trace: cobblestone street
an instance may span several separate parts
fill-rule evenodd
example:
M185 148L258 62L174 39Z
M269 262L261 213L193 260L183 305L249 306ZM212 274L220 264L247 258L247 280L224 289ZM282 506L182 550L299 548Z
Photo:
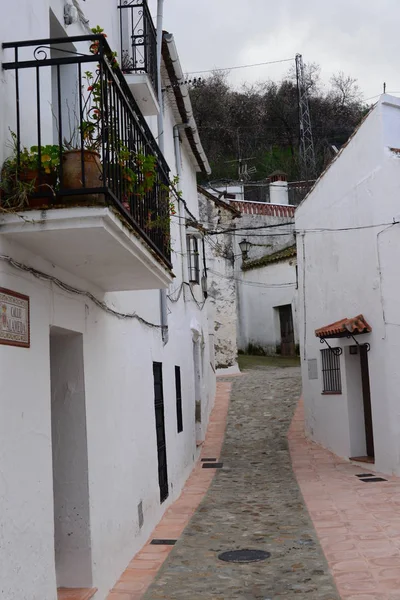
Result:
M298 368L255 367L234 380L228 417L227 430L222 455L216 458L223 462L223 469L217 471L209 491L145 595L144 600L205 600L272 600L276 598L335 600L339 597L292 471L287 439L287 433L300 393L300 372ZM236 549L257 549L271 552L271 557L264 562L241 564L223 562L218 559L218 553Z

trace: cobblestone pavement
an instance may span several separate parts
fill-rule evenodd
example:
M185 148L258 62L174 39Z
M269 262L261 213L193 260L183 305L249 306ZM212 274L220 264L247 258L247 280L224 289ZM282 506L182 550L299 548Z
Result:
M217 472L209 491L145 595L143 600L274 600L280 598L319 600L339 600L337 592L293 474L288 449L287 432L300 392L300 369L291 368L255 368L234 381L225 442L220 460L224 463L223 469ZM272 554L266 562L246 564L226 563L218 560L218 554L224 550L243 549L264 549Z

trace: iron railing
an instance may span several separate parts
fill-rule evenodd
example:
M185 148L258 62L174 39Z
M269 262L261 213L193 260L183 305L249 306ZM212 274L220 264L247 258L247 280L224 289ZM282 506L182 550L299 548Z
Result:
M146 73L152 82L155 91L157 88L157 35L150 12L148 7L147 0L123 0L119 6L120 12L121 65L123 73Z
M131 93L124 76L104 36L100 35L81 36L3 43L4 52L13 52L13 61L3 63L3 69L14 73L15 103L7 115L7 121L12 132L13 154L8 160L8 165L15 165L18 178L27 166L36 168L36 184L32 196L46 197L50 205L89 203L94 204L101 202L113 206L170 268L169 232L170 188L168 166L154 138ZM52 179L49 183L49 171Z
M288 188L289 204L294 206L298 206L309 192L316 181L298 181L294 182L288 182Z

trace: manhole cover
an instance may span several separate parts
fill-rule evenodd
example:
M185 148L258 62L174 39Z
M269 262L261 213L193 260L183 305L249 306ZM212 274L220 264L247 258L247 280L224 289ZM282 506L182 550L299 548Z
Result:
M223 561L227 562L242 563L246 563L262 561L270 558L271 554L268 552L260 550L255 550L244 549L240 550L227 551L222 553L218 555L218 558Z

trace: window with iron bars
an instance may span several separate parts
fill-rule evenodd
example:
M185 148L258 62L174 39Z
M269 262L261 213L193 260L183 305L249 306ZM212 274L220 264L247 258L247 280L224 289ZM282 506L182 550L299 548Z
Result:
M341 385L340 356L336 354L330 349L321 350L322 369L323 387L323 393L333 393L340 394L342 390Z
M198 240L196 236L190 235L187 239L187 243L189 266L189 279L190 283L200 284L200 265L198 244Z

